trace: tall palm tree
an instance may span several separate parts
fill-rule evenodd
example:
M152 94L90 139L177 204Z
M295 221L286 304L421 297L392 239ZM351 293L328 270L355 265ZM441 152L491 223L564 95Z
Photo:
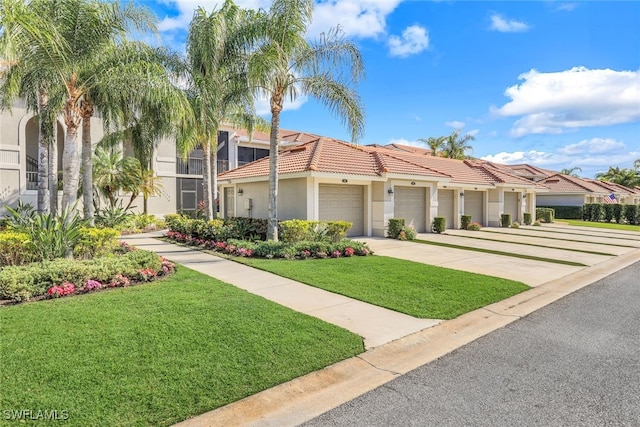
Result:
M460 134L461 130L456 128L450 135L446 137L445 141L444 150L444 157L455 159L466 159L466 151L472 150L472 146L467 143L476 139L473 135L467 134L461 137Z
M582 172L582 170L581 168L576 166L576 167L569 168L565 168L561 169L560 173L574 177L579 177L579 175L575 172L577 171Z
M280 124L280 117L285 99L294 99L299 95L308 95L318 100L341 118L351 132L352 139L355 143L363 132L364 124L363 107L359 96L352 86L364 76L364 67L360 53L355 44L342 38L337 29L321 35L320 39L311 43L304 38L311 22L314 4L313 0L274 0L269 11L257 21L263 36L262 42L256 49L250 61L250 80L257 88L258 93L268 97L271 111L268 233L268 239L278 240L278 213L277 208L278 186L278 135Z
M597 173L594 178L604 181L612 182L618 184L622 185L629 188L633 188L636 186L640 186L640 172L636 169L629 169L617 167L609 167L608 171L604 173Z
M0 58L5 58L5 65L0 68L0 109L11 109L14 99L19 96L24 99L28 108L36 113L39 125L38 146L38 177L37 210L41 213L51 212L55 215L57 198L57 180L51 179L57 169L55 143L55 116L61 107L60 91L55 91L50 82L56 78L48 70L41 68L39 64L46 58L55 57L63 51L65 42L57 33L48 17L49 8L53 6L53 2L45 1L33 1L29 2L10 0L1 0L0 5ZM46 50L33 48L37 44L49 46Z
M253 39L251 31L254 13L241 9L230 0L226 0L221 8L208 13L202 8L197 9L190 24L187 42L187 76L188 86L186 90L193 113L193 120L190 126L183 127L178 135L178 145L183 155L198 147L202 148L203 158L203 185L205 214L208 219L212 219L214 215L214 202L217 191L217 146L219 129L223 122L234 121L251 131L256 121L253 106L252 95L247 78L247 55Z
M438 137L428 137L427 139L421 138L417 140L425 144L430 148L432 156L438 156L441 154L444 147L445 141L447 137L445 136Z

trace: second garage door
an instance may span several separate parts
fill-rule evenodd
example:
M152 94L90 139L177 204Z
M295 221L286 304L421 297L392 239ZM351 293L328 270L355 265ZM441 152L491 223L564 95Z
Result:
M319 187L319 219L325 221L348 221L354 224L347 234L349 236L360 236L364 235L364 191L362 186L321 184Z
M438 190L438 216L446 218L446 228L450 229L454 227L454 190Z
M425 188L405 187L395 186L394 203L394 218L404 218L407 225L412 223L417 232L426 232L426 195Z
M464 215L471 215L472 222L476 222L484 225L483 205L484 207L483 198L483 192L479 191L464 191Z

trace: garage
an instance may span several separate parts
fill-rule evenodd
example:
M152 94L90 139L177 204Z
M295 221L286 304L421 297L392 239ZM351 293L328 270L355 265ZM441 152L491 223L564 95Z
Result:
M464 191L464 215L471 215L471 222L476 222L484 225L484 206L483 191Z
M454 190L438 190L438 216L446 218L446 228L450 229L454 227Z
M518 213L518 199L519 193L513 192L504 192L504 214L511 214L511 222L518 222L520 221Z
M319 219L325 221L347 221L352 222L353 226L347 233L348 236L361 236L365 234L364 219L364 187L351 185L337 185L321 184L319 187Z
M426 207L426 192L425 188L407 187L402 187L396 186L394 189L394 218L404 218L406 226L412 223L417 232L427 232L426 219L427 212Z

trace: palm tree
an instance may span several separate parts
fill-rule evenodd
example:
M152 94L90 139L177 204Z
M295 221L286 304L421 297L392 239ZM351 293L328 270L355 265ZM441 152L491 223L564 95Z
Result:
M640 186L640 172L636 169L630 169L615 167L609 167L608 171L604 173L597 173L594 178L604 181L612 182L618 184L622 185L629 188L633 188L636 186Z
M352 86L360 80L364 73L364 67L360 53L355 44L342 38L336 29L322 35L317 42L310 43L304 38L313 14L313 0L274 0L269 11L257 20L258 27L263 36L262 44L257 47L250 61L250 82L257 87L257 93L268 97L271 111L268 228L268 239L278 240L278 215L277 208L278 186L278 135L280 123L280 116L285 98L294 99L299 95L311 95L339 116L351 132L352 139L355 143L363 132L364 118L362 103Z
M52 92L51 82L55 77L39 66L43 56L55 56L63 50L64 41L59 37L48 18L48 9L54 3L45 1L33 1L28 4L22 1L4 0L0 3L0 57L6 58L6 69L0 69L0 108L10 110L16 96L24 99L28 108L37 114L39 126L38 145L38 178L37 211L42 214L50 212L55 215L57 199L57 180L50 178L56 175L57 166L55 143L55 116L61 108L61 98ZM33 44L47 44L48 50L33 49Z
M472 134L467 134L461 137L460 136L460 129L455 129L449 136L445 137L444 157L455 159L466 159L465 151L472 150L472 146L467 143L476 139Z
M574 177L579 177L579 175L575 172L577 171L582 172L582 170L581 168L576 166L576 167L569 168L565 168L561 169L560 173L566 175L568 175Z
M430 148L432 156L436 156L440 155L444 147L445 142L447 138L446 136L442 136L438 137L430 137L426 139L421 138L417 140L425 144Z

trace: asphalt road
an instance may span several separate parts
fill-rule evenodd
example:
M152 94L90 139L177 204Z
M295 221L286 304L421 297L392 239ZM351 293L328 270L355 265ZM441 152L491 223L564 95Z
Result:
M633 265L562 299L530 315L455 351L308 422L308 426L640 426L640 261Z

